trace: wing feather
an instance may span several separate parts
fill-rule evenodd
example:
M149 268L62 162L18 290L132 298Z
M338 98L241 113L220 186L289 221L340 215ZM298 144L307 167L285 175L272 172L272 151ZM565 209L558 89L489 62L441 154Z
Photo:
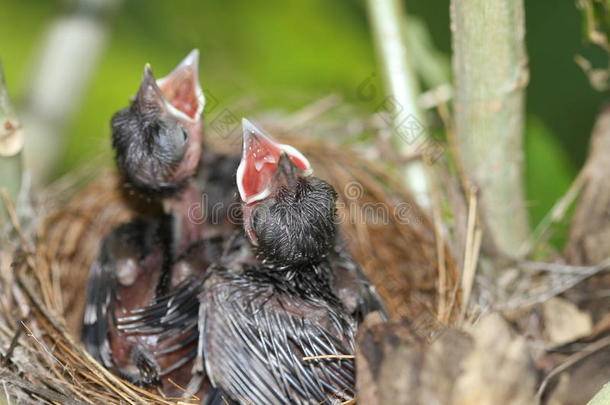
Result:
M325 306L324 302L287 302L296 298L273 291L266 285L251 283L239 283L214 275L208 281L200 296L201 338L206 342L201 346L203 353L198 354L205 360L206 368L214 386L221 388L235 399L257 404L314 403L332 403L334 397L344 400L355 397L355 383L353 359L338 359L334 358L303 360L304 356L349 355L354 353L353 344L354 323L349 316L342 317L343 329L337 328L330 313L338 310ZM310 310L312 316L304 316Z

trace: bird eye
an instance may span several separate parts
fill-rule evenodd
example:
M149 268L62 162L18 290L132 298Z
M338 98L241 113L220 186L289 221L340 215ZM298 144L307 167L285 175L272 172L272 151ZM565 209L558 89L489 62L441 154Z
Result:
M183 140L186 142L188 138L188 134L186 130L187 129L182 128Z

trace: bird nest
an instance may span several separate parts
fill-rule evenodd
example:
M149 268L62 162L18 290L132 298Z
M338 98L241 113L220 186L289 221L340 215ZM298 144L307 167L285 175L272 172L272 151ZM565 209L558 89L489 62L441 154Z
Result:
M79 331L85 297L85 287L90 265L97 254L101 238L115 226L128 220L139 212L134 197L128 197L116 172L107 169L81 187L75 187L54 201L46 199L42 216L28 226L15 224L14 245L2 249L1 289L6 293L0 298L0 342L2 350L0 377L6 397L21 402L64 404L81 403L119 404L128 403L199 403L198 399L172 399L130 384L113 375L92 359L79 342ZM451 323L456 317L460 303L459 272L451 253L436 235L432 222L400 185L382 169L351 151L314 142L305 142L289 140L309 157L317 176L330 182L339 193L338 207L340 220L353 254L361 264L385 301L392 317L403 317L416 321L426 314L444 323Z

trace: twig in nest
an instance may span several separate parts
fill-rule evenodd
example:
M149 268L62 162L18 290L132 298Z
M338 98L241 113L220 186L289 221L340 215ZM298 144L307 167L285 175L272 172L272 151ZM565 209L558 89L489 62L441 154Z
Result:
M19 238L22 245L27 252L31 252L31 249L27 240L23 232L16 214L15 208L13 203L5 189L0 188L0 195L3 200L8 213L12 224Z
M477 211L478 207L475 189L471 189L469 195L469 209L467 227L466 247L465 251L462 278L463 299L461 312L459 320L464 321L475 276L482 237L482 231L477 225Z
M5 354L0 356L0 361L3 367L7 367L9 362L10 362L12 354L18 343L18 341L23 331L23 329L19 328L17 328L8 348ZM22 321L19 322L23 322L23 319Z
M199 402L201 400L195 394L190 392L186 389L179 385L170 378L168 378L169 383L173 385L175 387L182 392L191 396L192 397L187 399L185 398L167 398L173 400L191 401L195 401Z
M550 380L555 376L571 367L581 360L610 345L610 335L603 338L586 346L583 350L568 357L565 361L550 372L543 380L537 392L537 397L539 404Z
M3 386L5 398L6 402L7 400L7 405L11 405L10 395L9 394L7 388L6 381L3 381Z
M46 345L46 344L36 337L36 336L30 328L26 325L24 321L19 322L27 332L27 336L32 338L49 356L51 358L61 366L63 366L63 365L53 354Z
M610 258L594 266L577 266L558 263L530 262L525 261L516 263L517 267L529 273L529 277L522 277L520 285L524 288L518 288L513 291L511 296L502 303L496 303L495 310L510 310L532 305L543 302L562 293L587 279L592 276L601 272L610 270ZM545 272L546 278L540 279L544 282L536 284L532 283L541 272Z
M302 360L305 361L320 359L353 359L356 357L353 355L343 355L335 354L333 355L324 355L308 356L302 357Z
M538 272L550 272L559 274L580 275L593 275L603 271L610 270L610 258L609 258L594 266L578 266L559 263L529 262L521 262L520 267L527 271Z
M342 98L336 94L330 94L306 106L282 120L281 125L285 130L293 130L302 126L314 120L340 104L342 100Z
M447 305L447 270L445 260L445 246L443 237L442 226L440 194L437 182L429 165L426 165L426 173L429 179L430 187L432 215L435 238L436 246L438 273L438 294L439 298L437 307L438 317L441 322L448 323L451 312L451 307Z

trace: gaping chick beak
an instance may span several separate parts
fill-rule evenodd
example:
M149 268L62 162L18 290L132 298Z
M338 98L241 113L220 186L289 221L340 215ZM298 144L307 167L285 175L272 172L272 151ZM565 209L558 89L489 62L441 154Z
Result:
M205 105L205 100L203 92L200 86L198 74L199 51L195 49L189 53L185 59L168 75L158 80L157 84L168 103L168 108L171 113L189 122L195 122L199 120Z
M278 143L271 138L246 119L242 119L243 133L243 148L242 157L236 175L236 180L241 199L245 204L251 204L264 199L269 196L272 190L272 183L279 165L281 153L284 153L298 169L302 170L304 176L310 175L312 171L310 163L304 155L292 146Z

